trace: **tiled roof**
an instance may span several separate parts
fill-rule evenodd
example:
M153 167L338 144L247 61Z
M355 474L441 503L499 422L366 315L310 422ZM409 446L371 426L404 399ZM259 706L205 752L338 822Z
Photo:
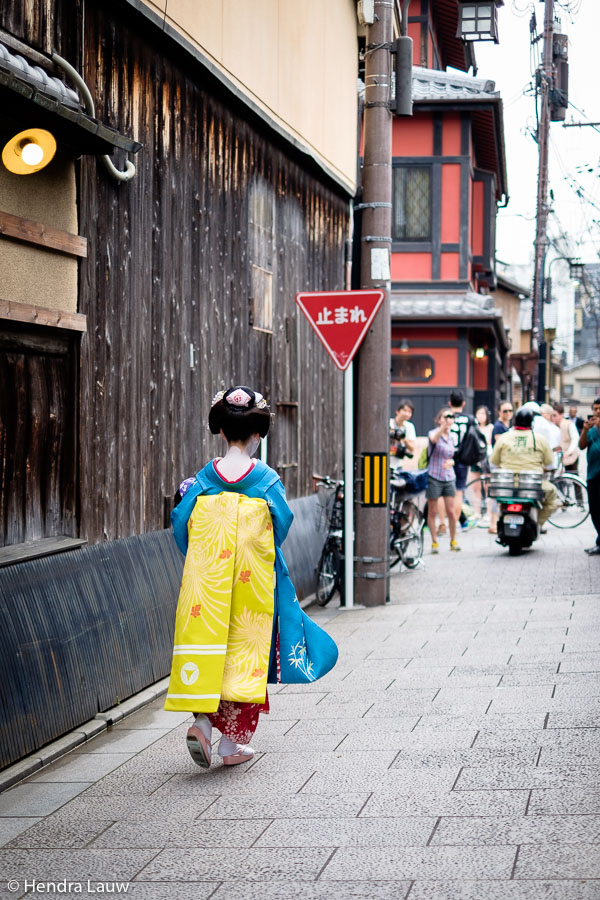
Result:
M29 83L38 91L58 100L65 105L78 110L80 109L80 103L78 95L75 91L69 88L58 78L50 75L39 66L32 65L23 56L11 52L4 44L0 43L0 67L6 71L16 75L19 80Z
M450 318L464 319L501 318L501 310L494 307L494 298L490 295L484 295L469 291L465 293L407 293L391 292L391 314L393 318L445 319Z
M3 114L18 120L34 117L33 121L40 127L54 128L58 124L61 129L61 138L79 154L84 153L105 154L117 147L128 152L136 152L143 146L138 142L126 137L85 112L77 92L66 86L61 79L50 74L39 65L35 65L0 41L0 104Z
M495 90L495 82L490 80L461 75L454 72L450 73L413 66L413 76L412 80L413 98L415 103L422 101L444 101L494 99L500 99L500 93Z

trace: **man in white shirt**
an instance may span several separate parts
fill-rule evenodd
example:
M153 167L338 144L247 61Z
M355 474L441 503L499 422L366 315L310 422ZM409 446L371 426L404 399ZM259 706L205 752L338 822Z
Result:
M523 407L529 409L534 415L532 430L535 434L539 434L545 438L553 452L561 450L561 436L560 429L552 421L553 408L548 404L543 404L540 406L536 401L528 401Z
M390 436L391 440L390 449L391 462L397 461L397 464L401 465L401 459L407 456L412 457L415 449L416 433L414 425L410 420L414 412L414 408L412 402L406 398L401 398L397 407L395 417L390 420Z
M559 403L555 403L553 409L552 420L554 424L558 426L561 434L561 447L563 454L563 463L566 471L577 473L578 469L579 445L579 433L573 420L565 418L563 404Z

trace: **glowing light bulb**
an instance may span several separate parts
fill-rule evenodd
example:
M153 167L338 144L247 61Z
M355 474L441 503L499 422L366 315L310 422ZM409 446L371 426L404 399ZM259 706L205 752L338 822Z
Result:
M39 144L31 142L26 142L22 148L21 153L21 157L24 163L30 166L38 165L42 160L44 156L44 150Z

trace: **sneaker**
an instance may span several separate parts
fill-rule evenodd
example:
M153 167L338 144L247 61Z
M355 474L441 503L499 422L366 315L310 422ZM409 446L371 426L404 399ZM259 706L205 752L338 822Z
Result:
M431 553L434 554L438 554L439 552L439 544L436 542L432 542Z
M450 550L452 551L459 552L461 549L456 540L451 540L450 545Z
M461 531L466 532L470 530L477 525L477 518L469 518L465 523L461 525Z

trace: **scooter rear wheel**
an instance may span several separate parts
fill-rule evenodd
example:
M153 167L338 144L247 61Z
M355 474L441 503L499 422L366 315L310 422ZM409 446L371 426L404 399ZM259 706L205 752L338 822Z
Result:
M516 556L520 555L523 548L521 544L511 543L508 545L509 555L512 556Z

